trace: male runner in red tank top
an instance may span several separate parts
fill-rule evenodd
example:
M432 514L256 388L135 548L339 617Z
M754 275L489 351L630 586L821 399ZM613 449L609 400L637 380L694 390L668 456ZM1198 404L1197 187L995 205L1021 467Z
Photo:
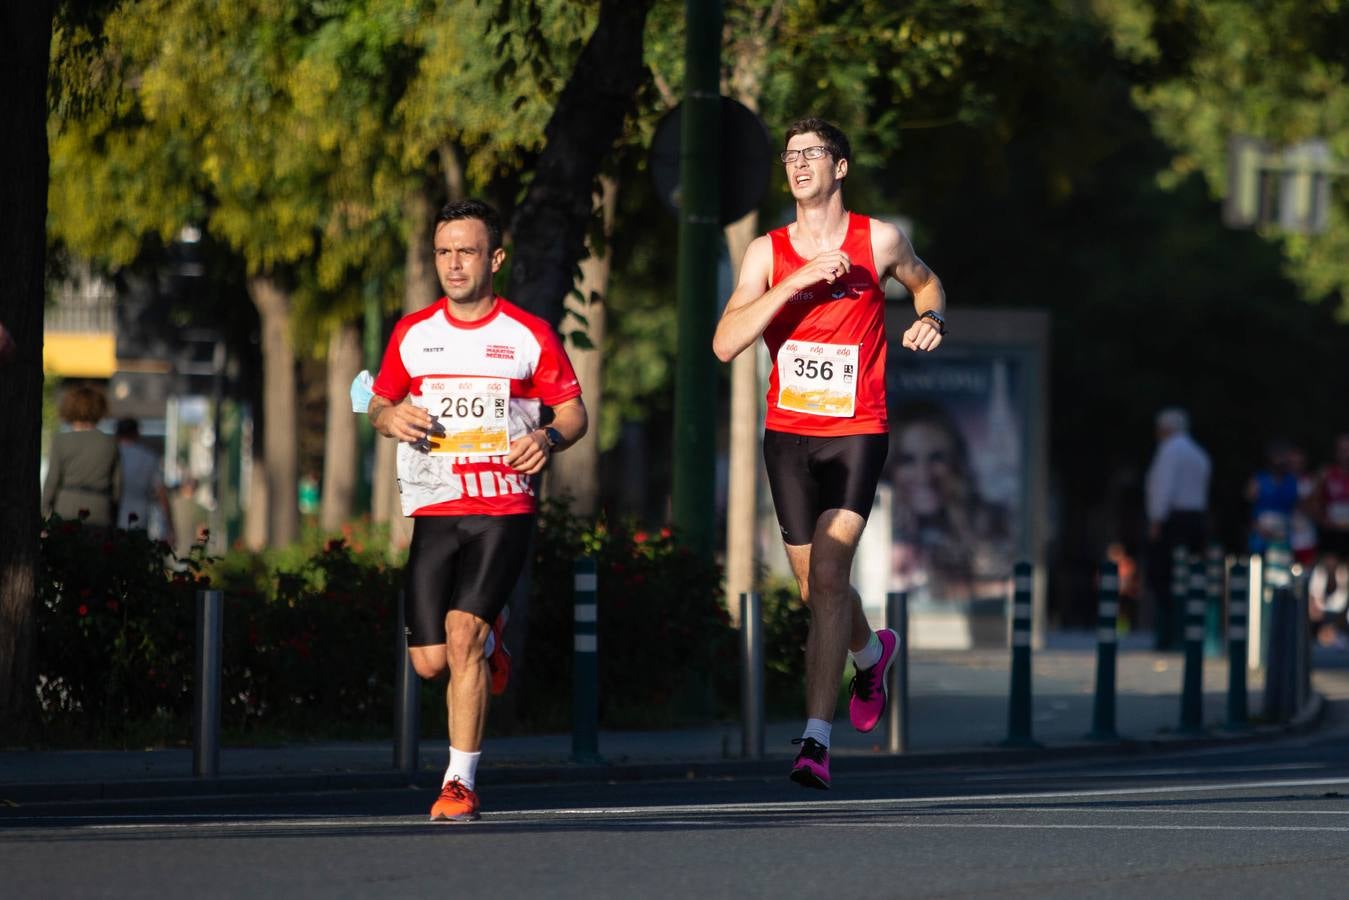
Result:
M872 632L848 577L888 450L885 386L884 280L894 277L913 295L917 319L903 334L903 347L926 353L938 347L945 332L945 299L940 280L916 255L906 235L896 226L847 211L841 191L849 167L850 143L836 125L811 117L790 126L781 158L797 208L796 222L754 240L745 253L738 284L727 304L712 344L718 358L727 362L763 337L772 358L764 450L770 485L789 560L811 617L806 652L807 723L790 777L800 785L824 789L830 785L828 750L837 694L848 650L857 673L851 686L850 719L858 731L871 731L883 716L887 704L886 676L895 656L897 637L893 631Z

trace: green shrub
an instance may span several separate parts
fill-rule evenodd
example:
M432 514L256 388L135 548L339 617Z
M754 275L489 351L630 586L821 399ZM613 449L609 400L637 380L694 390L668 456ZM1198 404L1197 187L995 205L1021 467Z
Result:
M698 559L666 530L653 534L602 520L587 522L571 515L562 504L544 503L540 510L529 617L528 648L520 705L521 715L538 728L569 728L573 647L573 565L584 554L596 560L601 721L605 727L659 727L734 715L739 667L734 633L721 599L721 573L715 564Z
M124 737L131 723L165 722L166 737L179 733L191 708L190 677L194 651L192 631L195 589L206 585L200 554L189 557L180 572L166 543L151 541L145 532L98 528L53 516L45 525L41 538L41 567L36 602L37 706L46 731L108 737Z

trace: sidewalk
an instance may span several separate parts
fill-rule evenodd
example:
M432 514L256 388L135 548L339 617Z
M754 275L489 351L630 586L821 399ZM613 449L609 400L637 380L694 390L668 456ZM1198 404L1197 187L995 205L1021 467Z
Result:
M1048 648L1033 656L1032 736L1044 749L1010 750L997 747L1007 734L1010 653L1006 650L914 651L910 661L910 751L899 758L887 753L885 722L868 736L853 732L844 709L835 725L831 754L851 767L901 767L967 764L981 760L1144 751L1153 747L1278 735L1287 728L1263 727L1236 734L1225 731L1227 675L1226 660L1205 660L1204 735L1178 735L1183 658L1179 653L1151 653L1145 635L1122 643L1118 665L1117 727L1126 744L1089 743L1084 736L1091 726L1096 660L1090 634L1051 634ZM398 786L439 780L447 756L444 739L425 738L421 744L421 769L414 777L394 770L392 742L333 742L221 750L219 779L193 779L190 749L130 751L0 751L0 802L89 796L122 797ZM765 738L766 760L742 760L739 722L662 732L601 732L599 748L605 762L597 767L572 764L570 734L488 738L479 777L484 783L506 781L678 777L688 774L777 772L796 751L789 741L800 734L800 721L768 723ZM1263 685L1256 673L1250 673L1250 714L1260 714ZM1332 673L1349 687L1349 671Z

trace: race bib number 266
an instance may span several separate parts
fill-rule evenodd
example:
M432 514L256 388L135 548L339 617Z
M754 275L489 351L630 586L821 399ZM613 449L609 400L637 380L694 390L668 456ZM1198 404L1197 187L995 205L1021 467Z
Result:
M778 407L784 410L830 417L852 417L855 413L855 405L859 346L798 341L786 341L777 354L779 386Z
M428 410L444 430L444 436L429 436L432 453L469 457L505 456L509 451L508 409L509 405L509 380L502 378L472 377L456 377L439 379L427 379L422 385L421 405Z

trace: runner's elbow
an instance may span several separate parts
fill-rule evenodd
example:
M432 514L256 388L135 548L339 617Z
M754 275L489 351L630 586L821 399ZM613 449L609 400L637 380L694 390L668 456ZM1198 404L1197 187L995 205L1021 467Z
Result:
M725 363L729 363L740 353L743 348L732 343L728 337L718 332L714 337L712 347L714 353L720 362Z

